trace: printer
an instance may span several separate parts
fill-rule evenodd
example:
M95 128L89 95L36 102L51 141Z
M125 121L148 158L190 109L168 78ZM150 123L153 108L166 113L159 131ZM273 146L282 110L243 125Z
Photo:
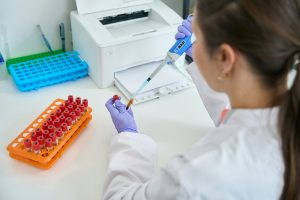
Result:
M174 36L177 30L178 25L182 23L182 18L160 0L76 0L77 10L70 13L72 33L73 47L89 65L89 75L99 88L105 88L115 85L127 98L131 98L135 91L155 69L171 47L175 42ZM139 103L160 97L164 95L179 91L192 86L191 80L183 68L184 62L184 57L174 64L177 66L166 65L159 73L144 89L140 94L135 97L135 103Z

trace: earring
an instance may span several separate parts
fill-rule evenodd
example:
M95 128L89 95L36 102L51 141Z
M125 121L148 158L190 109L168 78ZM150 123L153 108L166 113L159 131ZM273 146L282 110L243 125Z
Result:
M217 78L218 81L223 81L224 80L223 77L219 76Z

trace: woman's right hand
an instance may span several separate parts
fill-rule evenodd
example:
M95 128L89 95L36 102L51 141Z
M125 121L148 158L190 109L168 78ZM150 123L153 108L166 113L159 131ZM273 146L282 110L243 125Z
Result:
M183 24L178 27L178 32L176 33L175 38L176 40L181 39L187 36L190 36L192 33L192 15L190 15L181 23ZM193 58L192 53L192 47L190 47L186 52L187 55Z

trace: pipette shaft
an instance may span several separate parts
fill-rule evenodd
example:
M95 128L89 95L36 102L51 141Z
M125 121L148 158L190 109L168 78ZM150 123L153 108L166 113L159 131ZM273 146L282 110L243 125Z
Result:
M134 97L142 91L146 86L159 72L166 64L171 64L175 62L181 56L192 46L192 35L178 40L176 42L171 48L168 52L166 57L160 64L152 73L143 83L132 96L132 97L129 101L126 107L126 109L130 109L129 108L133 103Z

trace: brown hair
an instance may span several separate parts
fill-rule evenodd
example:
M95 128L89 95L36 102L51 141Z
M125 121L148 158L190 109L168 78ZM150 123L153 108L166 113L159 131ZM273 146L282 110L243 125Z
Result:
M205 39L205 43L211 54L223 43L227 43L244 55L252 67L253 72L257 74L261 78L263 85L269 88L274 88L278 87L286 82L287 74L293 66L293 58L296 53L300 51L300 5L299 0L197 0L196 4L198 24L202 31ZM291 89L286 92L281 99L281 105L279 115L279 130L281 134L282 145L282 149L285 166L284 180L285 182L281 197L281 200L285 200L300 199L300 77L299 72Z

